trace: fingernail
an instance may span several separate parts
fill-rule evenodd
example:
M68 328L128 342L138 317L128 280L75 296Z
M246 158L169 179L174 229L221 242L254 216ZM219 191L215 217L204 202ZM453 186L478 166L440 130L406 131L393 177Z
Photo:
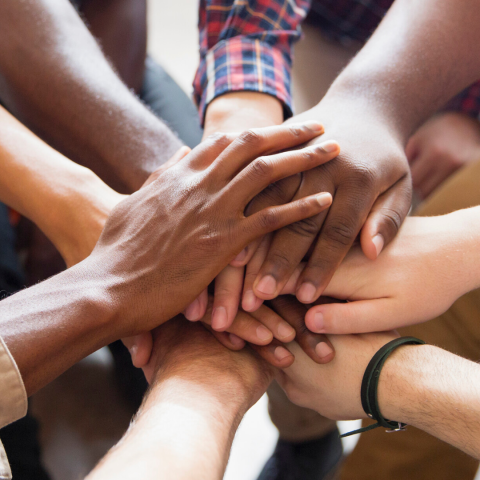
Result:
M324 317L322 313L321 312L317 312L314 314L313 323L313 324L317 332L323 332L324 326Z
M268 330L265 326L261 325L256 328L256 332L257 336L261 341L265 341L270 339L272 338L272 334L270 330Z
M282 339L296 335L295 334L295 330L291 327L282 323L278 326L277 332L279 339Z
M228 318L226 309L222 306L215 308L212 313L212 325L211 325L214 330L221 331L225 329L228 323Z
M235 257L234 261L237 262L243 262L245 259L247 255L247 249L245 248Z
M318 195L317 196L316 198L320 206L324 207L330 205L332 202L332 197L330 193L322 193Z
M297 293L297 299L303 303L310 303L314 301L316 293L316 289L314 285L310 283L305 283L303 284L302 284Z
M138 350L138 346L137 345L133 345L129 350L130 354L132 358L133 359L136 355Z
M229 334L229 339L233 346L238 347L242 347L244 346L244 342L241 338L234 334Z
M325 342L321 342L316 345L315 350L315 351L319 358L323 358L328 356L332 354L333 352L332 348L326 343Z
M198 300L198 299L195 300L189 305L185 311L184 315L188 320L193 321L199 320L200 314L200 304Z
M377 234L377 235L373 237L372 242L374 244L377 254L377 258L383 249L385 241L383 235L379 234Z
M287 357L291 356L291 353L285 348L281 346L277 346L274 351L274 355L277 359L281 361Z
M256 289L260 292L266 295L273 295L276 291L277 286L276 281L273 276L269 275L267 275L263 277L262 278L257 285Z
M320 149L321 147L323 151L327 153L331 153L337 150L339 150L339 144L335 141L329 140L331 141L327 141L320 144Z
M242 304L242 308L246 311L251 311L254 309L256 301L256 297L253 292L252 290L249 290L244 293Z
M313 122L309 121L311 122L306 122L304 125L308 128L312 130L317 131L319 132L324 130L324 129L323 125L317 122Z

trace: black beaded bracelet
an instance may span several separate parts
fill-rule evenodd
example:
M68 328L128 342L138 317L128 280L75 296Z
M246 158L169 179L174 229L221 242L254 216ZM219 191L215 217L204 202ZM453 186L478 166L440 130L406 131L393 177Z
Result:
M397 348L403 345L421 345L426 343L414 337L401 337L390 342L385 345L373 356L366 369L363 377L361 389L361 396L362 406L367 416L378 422L369 426L341 435L341 437L345 437L356 434L365 432L381 426L387 429L387 432L405 431L406 424L399 422L385 419L382 415L378 404L377 391L380 374L382 368L389 355Z

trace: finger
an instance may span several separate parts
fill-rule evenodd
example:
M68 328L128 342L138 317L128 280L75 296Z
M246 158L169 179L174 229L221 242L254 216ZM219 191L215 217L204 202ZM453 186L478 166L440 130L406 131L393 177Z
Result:
M225 331L233 322L237 313L242 290L245 267L236 267L228 266L215 278L215 285L214 300L212 314L212 328L217 331Z
M198 321L202 319L205 315L208 303L208 292L206 288L185 310L184 313L185 318L190 321Z
M273 183L296 174L307 171L324 164L335 158L340 152L340 148L337 142L333 141L328 141L300 149L267 156L261 156L254 160L247 166L229 183L228 188L229 195L236 192L238 198L244 197L246 204L263 190Z
M144 183L141 188L145 187L156 180L161 174L176 164L185 157L191 152L190 148L186 146L182 146L169 160L155 170Z
M291 202L285 205L267 208L243 220L244 227L242 232L248 237L244 243L249 243L254 239L280 229L290 224L315 216L328 208L332 202L332 196L328 193L321 193Z
M233 334L242 339L248 342L260 345L265 345L271 342L273 338L273 333L259 321L250 314L240 310L237 314L231 326L227 328L227 332ZM206 314L202 319L202 323L211 327L212 318L211 309L213 305L213 300L207 310Z
M248 205L245 211L246 217L258 212L267 207L286 204L294 198L301 184L302 178L301 174L297 174L281 180L270 185L256 196ZM248 264L255 253L263 238L258 238L249 244L231 263L232 266L240 266Z
M335 194L335 201L326 218L312 254L298 281L296 295L298 300L303 303L311 303L319 297L351 247L364 223L373 203L373 199L368 195L358 196L349 188L340 187Z
M291 295L296 293L296 287L298 280L306 265L306 263L302 261L296 268L289 279L280 292L280 295Z
M314 244L320 230L328 212L327 210L313 217L305 219L299 222L295 222L276 232L265 260L254 282L254 292L257 297L265 300L275 298L285 286L298 264L302 261ZM334 186L329 178L325 176L320 179L312 180L313 176L306 175L303 179L302 183L295 196L294 200L305 197L308 193L320 191L335 192Z
M249 314L251 315L269 329L273 334L275 338L283 343L289 343L295 338L296 332L294 328L280 316L268 307L263 305L256 311Z
M377 198L362 229L360 240L363 252L370 260L375 260L384 248L397 234L410 209L412 194L410 177L403 177L387 191Z
M129 337L122 339L122 341L129 351L131 355L132 359L132 364L137 368L142 368L147 365L150 360L151 355L153 347L153 340L151 332L146 332L135 336Z
M209 326L205 324L201 324L208 330L212 333L212 334L222 345L231 350L236 351L242 350L246 345L245 341L236 336L236 335L225 332L219 332L215 331Z
M317 122L307 122L303 124L273 126L264 128L248 130L239 135L232 143L218 158L213 166L221 178L231 179L249 163L257 157L282 150L299 146L322 134L324 130L322 125Z
M351 334L384 331L408 325L403 320L402 309L396 307L393 300L389 298L381 298L372 300L364 300L346 303L334 303L326 305L317 305L311 308L307 313L305 319L306 324L309 330L313 332L327 334Z
M242 299L242 308L248 312L254 312L262 305L263 300L256 296L253 290L253 285L255 280L267 254L269 249L272 237L272 233L264 237L257 250L247 266L244 283Z
M415 163L411 167L411 173L412 181L414 189L417 189L422 183L431 173L435 169L436 161L428 153L419 156Z
M259 345L268 345L273 339L273 333L264 325L260 321L253 317L250 313L239 311L232 325L228 328L228 332L233 334L242 339L252 344Z
M191 154L187 160L190 168L197 170L203 170L211 166L218 157L228 148L238 135L237 134L215 133L208 137L192 150Z
M412 164L419 158L420 148L419 143L415 136L409 140L405 149L405 154L410 165L414 165Z
M279 297L273 301L269 302L269 306L295 329L296 333L295 340L309 357L317 363L322 364L328 363L334 358L335 354L332 344L325 335L312 333L306 326L304 320L307 309L305 306L295 300L288 299L288 297Z
M276 340L273 340L269 345L265 346L249 345L249 347L259 354L263 359L273 366L277 368L286 368L293 364L295 359L292 353L288 349L287 347Z

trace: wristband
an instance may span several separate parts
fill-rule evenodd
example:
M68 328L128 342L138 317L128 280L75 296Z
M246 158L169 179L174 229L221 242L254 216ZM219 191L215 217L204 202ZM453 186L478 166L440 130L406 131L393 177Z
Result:
M414 337L401 337L390 342L385 345L373 356L366 369L363 377L361 389L361 396L362 406L368 417L377 421L376 423L360 429L341 435L341 438L356 434L365 432L381 426L386 428L387 433L406 430L406 424L399 422L386 419L382 416L378 403L377 392L378 384L382 367L387 359L394 350L403 345L421 345L426 343Z

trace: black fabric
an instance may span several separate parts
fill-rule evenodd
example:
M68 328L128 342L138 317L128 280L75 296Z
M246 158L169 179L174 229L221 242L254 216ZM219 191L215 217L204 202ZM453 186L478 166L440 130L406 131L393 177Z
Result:
M290 442L280 439L277 444L274 452L264 467L257 480L323 480L330 476L339 464L343 454L343 449L338 430L336 429L321 438L299 443Z
M192 101L180 87L162 67L149 56L146 61L146 66L144 79L140 97L145 104L174 131L183 142L188 146L193 148L200 143L203 133L201 128L197 110Z

